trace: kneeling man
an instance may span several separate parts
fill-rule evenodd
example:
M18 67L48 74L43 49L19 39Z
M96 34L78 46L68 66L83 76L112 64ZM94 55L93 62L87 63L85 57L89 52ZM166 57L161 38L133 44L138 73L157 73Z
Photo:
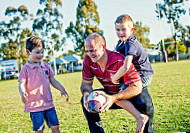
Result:
M126 110L130 113L136 118L137 122L137 127L135 132L140 133L144 131L146 133L150 133L154 132L152 128L153 120L154 107L150 96L147 90L142 88L142 83L139 74L133 65L131 65L129 70L128 70L118 84L114 84L111 80L111 76L116 73L118 69L122 66L124 61L124 57L118 53L110 51L106 49L106 42L103 36L97 33L92 33L86 38L85 43L85 50L87 54L85 57L83 64L83 69L82 74L83 78L81 86L81 91L83 95L81 102L82 104L84 114L88 122L89 128L91 133L105 133L98 113L92 113L86 108L87 102L87 98L89 95L89 93L93 91L92 85L94 76L97 78L104 88L102 89L102 93L106 98L107 101L101 109L101 112L106 112L109 108L116 109L122 108ZM125 84L125 89L120 89L124 86Z

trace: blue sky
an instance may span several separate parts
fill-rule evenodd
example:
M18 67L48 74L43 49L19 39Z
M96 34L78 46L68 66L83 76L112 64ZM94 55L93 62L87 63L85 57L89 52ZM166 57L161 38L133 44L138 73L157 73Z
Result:
M134 22L138 21L142 21L143 26L146 26L150 28L150 33L149 35L150 43L156 44L163 38L165 38L171 36L171 28L169 24L168 25L166 19L159 21L156 16L155 10L156 8L155 3L156 5L156 0L94 0L98 7L98 10L100 18L100 28L104 31L104 35L106 39L107 43L107 48L111 50L113 50L115 45L117 44L117 38L114 27L114 22L117 17L122 14L129 14L132 18ZM8 6L12 6L16 8L17 8L21 5L26 5L30 12L34 14L36 13L36 11L40 5L39 4L38 0L0 0L0 20L5 19L4 14L4 12ZM68 26L70 21L74 21L75 23L76 9L78 4L78 0L62 0L63 6L61 10L64 17L64 29ZM189 11L187 11L186 15L180 19L180 20L184 26L185 25L190 24L190 20ZM69 40L67 43L67 48L65 48L65 50L72 49L72 45L73 45ZM190 2L185 2L185 5L186 9L190 9Z

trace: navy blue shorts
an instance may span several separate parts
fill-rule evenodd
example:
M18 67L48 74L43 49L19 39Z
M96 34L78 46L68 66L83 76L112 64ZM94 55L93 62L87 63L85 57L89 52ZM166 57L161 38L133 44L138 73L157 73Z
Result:
M46 121L48 126L51 127L49 126L54 126L59 125L58 119L55 108L53 106L53 108L43 111L36 112L32 112L30 113L30 117L32 121L33 125L33 131L37 131L42 130L45 128L44 121L44 120Z

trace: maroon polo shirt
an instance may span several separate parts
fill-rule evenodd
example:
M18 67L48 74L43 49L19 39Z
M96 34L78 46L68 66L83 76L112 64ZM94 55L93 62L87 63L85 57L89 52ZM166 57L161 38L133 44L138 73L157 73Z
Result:
M124 60L124 56L123 56L120 54L112 51L106 50L106 51L108 54L108 62L106 66L105 70L103 73L100 67L96 62L92 62L92 61L88 55L86 55L83 64L83 68L82 75L84 80L93 80L94 76L96 76L96 77L102 85L107 91L114 92L118 92L121 85L122 84L113 84L111 80L111 75L116 73L118 70L123 64ZM123 76L123 81L124 81L126 85L129 85L131 83L136 82L140 80L141 80L139 74L135 68L133 64L130 67L129 71Z

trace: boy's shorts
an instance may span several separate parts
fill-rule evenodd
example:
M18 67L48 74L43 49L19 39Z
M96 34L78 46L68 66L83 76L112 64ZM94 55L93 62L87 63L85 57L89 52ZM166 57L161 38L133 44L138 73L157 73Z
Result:
M150 76L141 76L142 83L143 87L143 89L147 88L151 83L152 79L152 75L148 75Z
M30 117L32 121L33 125L33 131L37 131L42 130L45 128L44 122L44 118L46 121L48 126L51 127L49 126L54 126L59 125L58 119L55 108L54 107L48 110L36 112L32 112L30 113Z

